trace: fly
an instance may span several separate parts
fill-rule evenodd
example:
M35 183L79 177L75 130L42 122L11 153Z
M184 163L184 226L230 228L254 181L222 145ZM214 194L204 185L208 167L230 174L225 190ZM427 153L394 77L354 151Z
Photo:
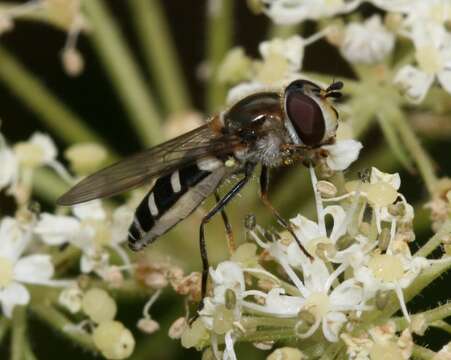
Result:
M204 216L200 224L199 239L203 269L201 299L205 297L209 266L205 242L204 227L216 213L221 212L230 241L231 237L231 228L223 209L249 181L257 165L261 164L260 183L260 198L278 220L292 235L303 252L312 258L297 238L291 225L279 215L268 199L269 179L269 169L299 161L311 163L324 154L321 150L322 145L334 143L339 116L330 99L341 97L342 82L334 82L326 89L310 81L300 79L292 82L280 92L259 92L243 98L226 110L211 118L208 123L180 136L118 162L85 178L57 200L58 205L72 205L99 198L109 197L156 180L155 184L136 209L134 219L129 229L128 246L135 251L139 251L165 233L193 212L208 196L215 194L218 203ZM243 176L221 199L216 191L223 181L235 175Z

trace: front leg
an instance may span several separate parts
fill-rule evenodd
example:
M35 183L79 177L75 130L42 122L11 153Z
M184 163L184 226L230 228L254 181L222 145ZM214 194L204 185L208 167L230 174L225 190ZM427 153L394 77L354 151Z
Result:
M308 252L297 237L291 224L285 220L273 206L270 202L268 197L269 183L269 168L263 165L261 170L260 179L260 195L261 199L265 206L269 208L280 224L288 230L295 240L301 250L309 259L313 260L313 256Z

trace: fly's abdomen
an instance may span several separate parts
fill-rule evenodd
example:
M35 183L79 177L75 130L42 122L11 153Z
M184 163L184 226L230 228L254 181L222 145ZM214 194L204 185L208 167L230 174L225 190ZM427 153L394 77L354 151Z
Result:
M136 210L134 219L129 230L129 247L133 250L138 251L165 233L195 210L205 198L209 196L218 186L225 174L225 168L220 160L214 158L210 158L191 165L181 168L168 175L159 178L151 190L142 201Z

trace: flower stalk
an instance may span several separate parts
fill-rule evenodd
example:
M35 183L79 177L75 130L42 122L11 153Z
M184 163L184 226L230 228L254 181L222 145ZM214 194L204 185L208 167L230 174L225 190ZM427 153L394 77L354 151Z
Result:
M148 146L156 144L162 140L161 127L161 118L154 99L129 51L124 38L102 0L83 1L83 8L90 21L92 28L92 33L90 37L111 78L116 90L129 114L133 125L138 136L144 145Z
M15 308L13 315L12 324L11 347L11 360L21 360L23 359L26 340L26 308L21 306Z
M224 102L226 94L226 88L225 84L221 83L218 78L218 68L226 53L231 47L233 32L233 22L234 0L227 1L208 1L209 8L207 10L207 28L206 32L207 36L207 67L208 77L206 95L206 107L209 112L217 111Z
M178 59L177 51L174 45L161 4L157 1L131 0L128 3L133 18L136 31L145 57L149 72L156 80L155 82L160 94L167 113L179 113L191 109L190 99L180 63Z
M47 88L32 74L26 69L4 48L0 48L0 78L18 98L19 98L34 112L38 115L38 119L42 121L52 132L68 143L81 142L94 142L103 143L103 140L91 129L75 114L69 109Z

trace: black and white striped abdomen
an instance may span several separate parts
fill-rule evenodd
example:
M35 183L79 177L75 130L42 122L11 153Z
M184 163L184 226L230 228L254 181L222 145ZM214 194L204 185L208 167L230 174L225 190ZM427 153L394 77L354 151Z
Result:
M216 189L226 173L225 168L220 160L212 159L181 168L171 174L161 177L157 180L154 186L142 201L136 210L134 219L129 230L129 246L132 250L137 251L143 248L157 238L165 233L195 210L206 197L207 197Z

